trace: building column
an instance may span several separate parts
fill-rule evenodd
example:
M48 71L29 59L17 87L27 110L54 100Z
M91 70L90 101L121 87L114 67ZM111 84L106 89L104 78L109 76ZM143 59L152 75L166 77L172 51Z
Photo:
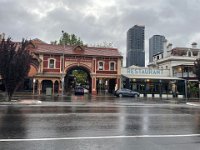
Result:
M97 94L96 87L96 77L94 76L92 76L92 94L95 95Z
M61 86L60 88L61 84L60 86L60 80L58 80L58 94L62 93L61 92Z
M42 86L42 80L38 80L38 94L40 95L41 94Z
M33 78L33 96L35 93L35 84L36 80L37 79Z
M52 80L52 85L53 83L52 88L53 88L52 91L53 96L55 92L54 86L55 82L55 80Z

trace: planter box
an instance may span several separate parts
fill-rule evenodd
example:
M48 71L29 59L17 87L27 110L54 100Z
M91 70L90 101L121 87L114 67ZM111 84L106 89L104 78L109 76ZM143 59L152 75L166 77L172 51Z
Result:
M167 94L162 94L162 98L167 98Z
M178 98L184 98L184 95L178 95Z
M160 94L154 94L154 98L160 98Z
M139 98L140 97L144 97L144 94L140 94Z
M173 98L173 95L172 94L168 94L168 98Z
M152 94L147 94L147 98L152 98Z

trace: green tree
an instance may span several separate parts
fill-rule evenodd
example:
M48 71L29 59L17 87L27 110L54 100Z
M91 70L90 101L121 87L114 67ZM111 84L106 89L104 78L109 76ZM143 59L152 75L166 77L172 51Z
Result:
M189 89L188 90L190 91L188 91L190 95L190 97L197 97L199 89L197 84L196 86L196 83L189 82L189 86L188 84Z
M82 70L73 70L72 75L76 77L76 81L77 83L82 85L86 84L86 83L88 76L86 72Z
M73 45L71 46L78 45L83 45L83 41L79 38L81 37L78 37L74 34L70 34L66 32L62 31L62 35L59 41L59 44L64 45Z
M199 58L195 60L194 65L194 73L195 73L198 80L199 82L200 80L200 58Z
M28 50L30 43L31 42L23 39L21 43L15 43L11 41L11 38L6 39L8 40L3 39L0 44L0 73L3 79L5 84L5 88L7 93L7 97L9 101L11 100L12 96L15 91L20 85L24 80L26 76L27 76L30 69L30 65L32 57L29 51Z

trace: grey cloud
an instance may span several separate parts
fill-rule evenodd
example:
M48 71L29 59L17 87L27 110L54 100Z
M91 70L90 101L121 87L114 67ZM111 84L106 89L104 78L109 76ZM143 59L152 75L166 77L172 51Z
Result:
M47 42L59 39L62 30L70 33L74 33L82 38L82 40L90 44L106 42L113 42L114 46L118 47L124 55L126 52L126 33L129 28L136 24L140 24L145 25L145 34L146 42L153 34L162 34L171 42L175 45L180 46L186 46L191 40L196 40L197 44L200 40L196 35L200 34L200 20L198 19L200 16L200 1L198 0L142 0L113 0L113 5L109 5L105 0L98 1L106 5L98 7L96 1L90 0L19 0L0 0L0 32L4 32L19 41L22 37L29 38L40 38ZM146 43L146 52L148 52L148 43ZM96 14L88 12L93 10ZM40 13L44 16L40 16L36 13Z

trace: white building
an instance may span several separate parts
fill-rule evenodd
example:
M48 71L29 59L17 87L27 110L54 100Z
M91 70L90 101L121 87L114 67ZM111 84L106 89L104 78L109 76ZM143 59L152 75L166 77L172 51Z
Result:
M159 97L165 98L169 98L176 97L183 98L185 94L185 80L181 78L176 77L172 77L170 74L170 70L169 69L149 68L145 67L130 66L130 67L121 69L122 77L122 82L121 84L123 88L127 88L132 90L137 91L140 93L140 97L148 97L161 98Z
M148 67L154 68L165 69L169 69L170 71L170 76L173 77L177 77L182 78L186 80L188 85L191 83L195 85L192 85L197 88L198 88L198 79L197 81L196 76L193 72L194 68L194 61L198 58L200 58L200 49L197 48L197 43L192 43L191 47L190 48L182 47L178 47L172 48L172 44L167 44L167 41L165 41L164 47L164 51L163 53L159 53L153 56L153 62L151 63L149 63ZM196 97L197 95L199 93L196 93Z

